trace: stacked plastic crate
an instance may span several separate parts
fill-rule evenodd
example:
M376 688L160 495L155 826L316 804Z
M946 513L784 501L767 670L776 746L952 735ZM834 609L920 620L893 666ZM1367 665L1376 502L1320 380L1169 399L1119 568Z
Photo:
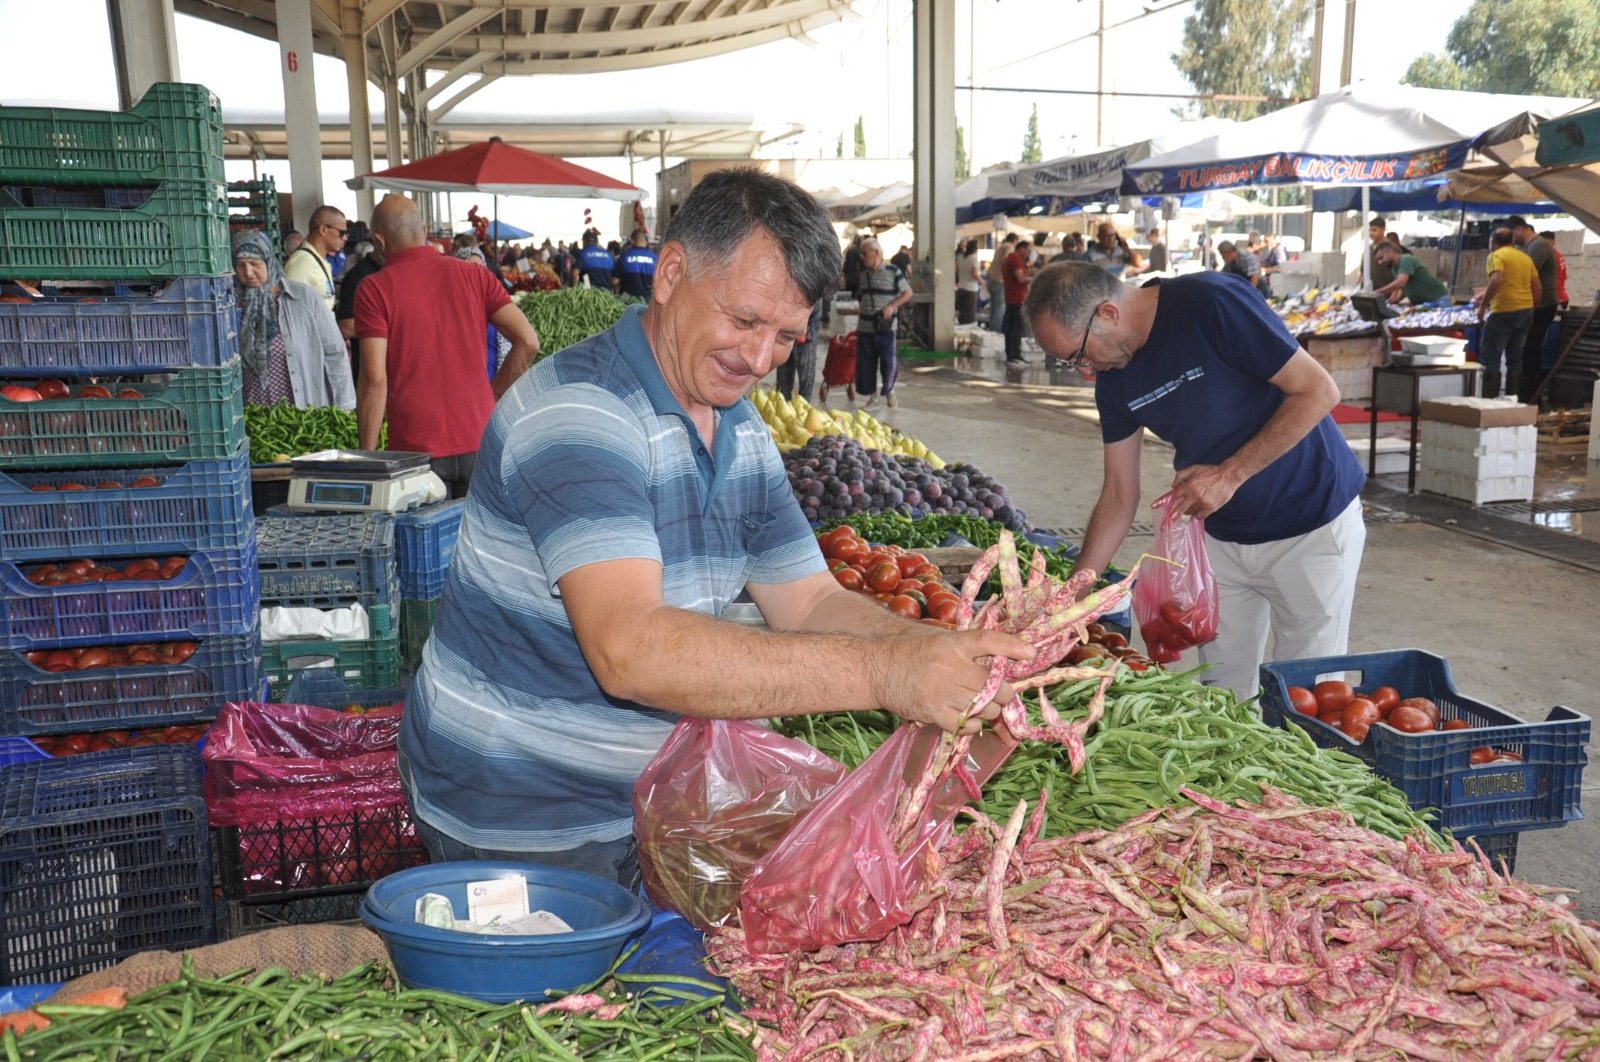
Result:
M82 734L93 747L136 741L140 730L210 721L224 703L260 694L259 588L228 243L220 106L203 86L160 84L129 112L0 107L0 482L0 765L0 835L0 929L6 951L2 980L59 981L137 950L202 944L213 937L209 864L193 746L132 747L46 760L26 736ZM165 877L203 865L204 888ZM160 897L129 892L161 880Z
M260 230L267 234L274 248L281 250L282 232L277 191L274 179L269 175L255 181L228 183L229 231Z
M397 560L400 589L400 635L403 663L412 673L417 668L437 610L458 538L465 500L444 501L395 516Z
M325 637L271 639L263 643L263 666L274 702L283 700L296 673L310 668L330 669L352 689L384 689L398 686L400 657L399 617L400 595L396 566L395 527L386 516L362 514L322 515L274 515L257 524L262 608L309 609L323 614L342 612L360 606L368 623L367 637L340 639ZM322 616L301 613L298 618L323 623Z

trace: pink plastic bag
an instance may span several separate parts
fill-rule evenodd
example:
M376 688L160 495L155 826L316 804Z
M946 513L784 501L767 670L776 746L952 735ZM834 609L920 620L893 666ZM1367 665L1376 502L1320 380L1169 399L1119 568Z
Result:
M929 809L911 837L898 847L891 833L899 805L938 753L946 734L926 725L902 726L838 786L809 810L746 878L739 899L741 922L750 950L767 953L814 949L850 941L879 939L913 915L912 904L927 880L930 854L949 837L956 812L969 798L954 775L939 783ZM1002 764L1013 748L988 732L973 740L968 766L980 786Z
M647 892L657 905L677 912L701 930L725 923L736 911L741 884L752 866L775 846L797 817L845 778L848 769L810 746L746 721L684 718L635 783L633 802L639 859Z
M1153 554L1171 563L1156 561L1142 565L1133 593L1133 609L1150 657L1159 664L1179 661L1184 650L1208 643L1218 635L1219 612L1217 588L1206 551L1204 520L1185 517L1172 510L1170 493L1161 495L1152 505L1159 517Z
M206 767L202 785L212 826L240 826L290 819L347 816L352 808L371 808L403 801L396 752L402 708L397 705L353 715L313 706L248 702L225 704L209 733L202 756Z

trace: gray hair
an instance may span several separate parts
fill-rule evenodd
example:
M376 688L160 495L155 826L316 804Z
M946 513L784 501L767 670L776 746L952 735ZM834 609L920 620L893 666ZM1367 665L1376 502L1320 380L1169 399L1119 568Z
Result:
M702 265L726 266L736 249L760 228L771 234L783 252L787 271L808 304L814 304L837 286L842 260L837 238L825 210L812 195L790 182L747 166L713 172L700 182L668 224L663 241L677 241L687 250L691 274Z
M1082 330L1097 306L1105 302L1119 302L1132 290L1125 283L1096 264L1079 261L1065 261L1048 266L1034 277L1023 307L1024 320L1032 323L1046 315L1067 331Z
M881 243L877 238L870 237L862 241L859 249L863 254L870 250L877 251L880 255L884 252Z
M1218 252L1225 255L1236 251L1237 249L1234 243L1230 241L1222 241L1217 246Z

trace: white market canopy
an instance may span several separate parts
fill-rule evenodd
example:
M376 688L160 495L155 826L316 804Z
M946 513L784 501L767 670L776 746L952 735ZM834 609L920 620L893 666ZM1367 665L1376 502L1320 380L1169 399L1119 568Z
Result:
M1533 131L1521 132L1514 136L1503 134L1517 130L1494 130L1484 136L1480 151L1497 165L1492 168L1473 169L1460 176L1464 182L1488 183L1516 188L1512 182L1525 183L1581 221L1592 231L1600 234L1600 161L1580 161L1564 165L1542 165L1539 160L1541 139L1561 135L1579 122L1592 121L1600 114L1600 107L1589 106L1556 115ZM1543 153L1547 157L1552 154L1548 144ZM1453 177L1452 190L1457 186Z
M1209 117L1197 122L1185 124L1162 136L1086 154L1066 156L992 175L987 185L987 197L994 199L1013 199L1045 195L1077 199L1118 192L1125 168L1151 157L1193 142L1234 124L1228 119Z
M1377 185L1430 176L1463 167L1472 140L1487 129L1526 113L1561 114L1585 104L1587 100L1449 91L1362 82L1233 126L1201 140L1126 167L1124 194L1173 195L1251 185L1289 184L1334 185Z
M870 224L889 225L910 220L914 210L914 195L907 193L873 206L865 212L850 219L850 224L863 225ZM957 185L953 193L953 204L956 209L967 207L982 199L990 197L991 181L1014 168L1012 163L1003 163L989 168Z

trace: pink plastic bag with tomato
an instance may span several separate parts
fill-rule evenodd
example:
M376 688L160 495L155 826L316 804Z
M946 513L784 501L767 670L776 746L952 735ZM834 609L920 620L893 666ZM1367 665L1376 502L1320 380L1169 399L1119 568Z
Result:
M1217 636L1219 620L1218 592L1205 547L1204 520L1183 516L1172 509L1170 492L1159 497L1152 505L1157 517L1156 539L1152 552L1155 559L1142 565L1133 592L1133 610L1151 659L1162 664L1177 662L1185 650L1208 643Z
M913 917L913 904L926 884L933 852L951 835L955 814L970 798L954 775L938 783L926 812L903 837L892 836L900 807L948 738L941 730L925 725L903 725L841 783L800 818L772 851L748 874L739 896L740 920L750 950L768 954L794 950L815 950L831 944L878 939ZM987 731L972 741L968 766L979 786L992 775L1014 748Z
M646 891L657 905L679 913L701 930L722 924L735 914L741 885L752 866L778 843L800 815L845 778L848 769L809 745L747 721L684 718L634 784L633 803L639 860Z

